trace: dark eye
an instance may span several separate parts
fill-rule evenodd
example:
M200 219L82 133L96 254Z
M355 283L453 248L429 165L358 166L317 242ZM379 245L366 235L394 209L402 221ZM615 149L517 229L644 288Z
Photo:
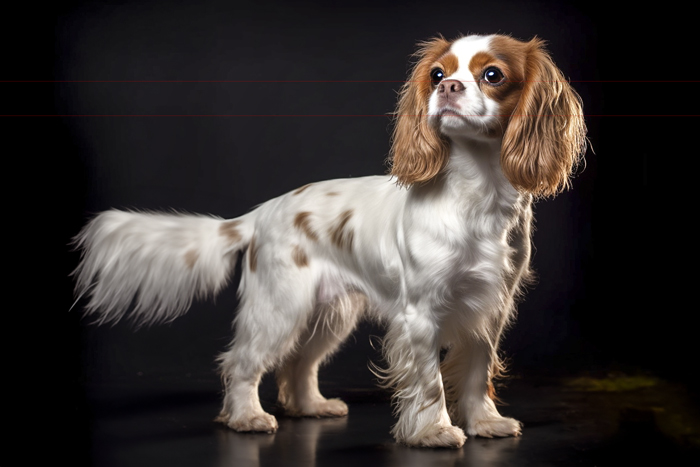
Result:
M495 67L488 67L484 72L483 76L483 80L487 82L492 85L498 85L502 84L505 80L505 76L501 70Z
M434 68L430 73L431 82L433 85L437 85L444 77L444 73L442 69L438 68Z

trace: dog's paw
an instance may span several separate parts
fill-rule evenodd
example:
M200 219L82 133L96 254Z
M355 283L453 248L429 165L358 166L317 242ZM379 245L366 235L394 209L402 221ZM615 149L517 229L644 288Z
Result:
M341 417L348 415L348 407L341 399L325 399L306 404L301 408L287 408L286 413L291 416L324 418Z
M263 413L244 419L234 419L224 414L220 414L214 421L223 423L232 429L238 432L250 432L275 433L278 428L278 423L275 417L267 413Z
M467 433L472 436L478 436L490 438L497 437L520 436L522 429L522 424L518 421L512 418L504 417L496 417L476 421L469 424L467 429Z
M348 407L345 402L341 400L336 398L337 399L328 399L318 404L315 408L314 413L308 415L319 417L340 417L348 415Z
M459 448L463 446L467 438L461 428L452 425L444 426L437 425L412 438L402 441L407 445L415 447L440 448Z

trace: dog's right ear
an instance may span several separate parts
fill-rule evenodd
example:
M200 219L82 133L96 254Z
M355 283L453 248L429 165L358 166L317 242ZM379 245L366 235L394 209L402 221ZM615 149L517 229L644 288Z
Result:
M414 55L418 60L412 71L410 79L401 87L397 108L394 114L395 123L390 154L391 175L396 177L399 185L404 186L425 182L436 176L443 168L448 160L449 146L447 139L428 123L428 100L434 88L430 75L434 63L449 50L450 43L442 37L438 37L419 44L419 49Z

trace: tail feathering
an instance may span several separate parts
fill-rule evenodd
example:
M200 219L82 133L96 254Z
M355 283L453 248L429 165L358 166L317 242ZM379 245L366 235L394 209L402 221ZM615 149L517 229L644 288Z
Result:
M81 250L81 261L73 274L76 278L76 294L78 299L87 295L88 302L85 308L87 314L99 315L97 323L115 323L127 314L138 326L169 322L185 313L189 308L193 299L215 295L227 282L239 251L246 245L250 235L244 235L244 224L239 221L228 221L212 216L181 214L166 214L112 210L101 213L89 222L73 240L76 249ZM239 232L235 242L231 241L230 229L222 232L227 223L234 222Z

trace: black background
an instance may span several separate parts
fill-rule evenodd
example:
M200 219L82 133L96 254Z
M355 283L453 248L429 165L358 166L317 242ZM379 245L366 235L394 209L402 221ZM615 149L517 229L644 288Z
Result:
M583 99L592 149L570 192L537 204L534 266L539 280L520 305L518 318L502 345L514 373L646 372L692 385L696 335L694 206L692 200L697 118L677 116L698 114L697 82L693 63L694 40L679 11L651 18L624 7L615 13L589 3L529 2L357 2L330 6L324 2L196 2L192 1L60 3L51 10L7 14L4 80L171 80L330 81L326 82L166 83L3 83L3 115L67 115L63 117L1 117L5 136L6 245L12 268L8 289L6 361L19 392L30 396L28 423L55 412L58 423L84 406L83 388L95 384L179 375L216 379L214 358L229 342L236 303L236 281L213 302L196 303L188 314L170 325L135 331L125 322L110 328L92 327L80 317L80 302L74 309L70 274L79 259L67 244L91 215L108 208L171 209L233 217L270 198L315 180L385 173L391 124L389 117L416 43L440 33L449 38L468 33L508 33L519 39L544 38L553 57ZM366 362L379 359L367 336L381 333L381 328L365 324L321 377L360 388L374 384ZM268 115L225 117L95 117L103 115Z

